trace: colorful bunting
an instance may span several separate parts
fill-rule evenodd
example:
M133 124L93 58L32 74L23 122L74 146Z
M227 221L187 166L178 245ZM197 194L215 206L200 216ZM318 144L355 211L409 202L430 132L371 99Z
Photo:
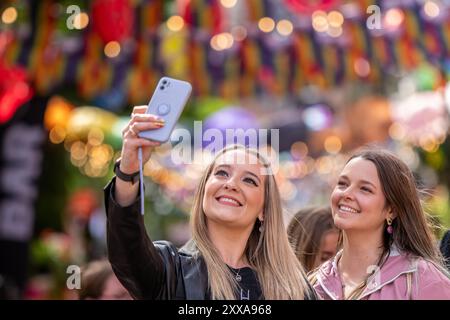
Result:
M46 0L37 5L39 9L35 17L38 22L34 27L33 42L17 33L9 43L3 56L5 62L25 64L39 93L50 93L56 89L58 84L71 82L77 84L80 95L88 101L112 91L119 90L128 98L128 103L145 103L158 78L164 74L191 81L197 96L216 94L225 97L249 96L265 92L276 95L293 94L306 84L314 84L324 87L335 86L346 80L375 82L381 80L384 73L392 69L413 70L425 62L429 62L442 69L449 57L450 31L450 20L445 20L441 23L425 20L417 7L403 7L404 19L400 28L394 33L367 29L365 7L373 2L366 0L360 2L362 16L358 19L345 19L342 37L334 38L314 31L311 26L295 26L293 33L288 36L288 42L275 42L271 39L276 31L266 34L257 29L258 20L268 14L268 1L246 0L247 38L234 42L231 48L219 51L212 50L210 42L212 36L222 32L229 32L231 26L224 24L223 11L218 0L194 0L177 3L180 11L176 13L184 18L185 27L178 31L169 30L165 23L168 1L159 0L134 2L123 0L99 1L88 10L91 21L87 28L76 33L59 35L59 42L55 42L55 35L58 30L58 17L49 14L53 1ZM103 53L105 41L114 39L122 41L119 57L109 58ZM125 10L126 19L115 15L108 17L98 12L100 6L116 5ZM355 73L355 62L365 60L370 64L370 71L367 76ZM60 44L77 38L82 44L78 50L68 53ZM102 29L97 24L120 19L119 28ZM130 45L123 41L131 35L135 35ZM185 3L184 9L178 4ZM300 19L309 19L308 15ZM129 29L132 24L135 30ZM136 15L137 23L133 22Z

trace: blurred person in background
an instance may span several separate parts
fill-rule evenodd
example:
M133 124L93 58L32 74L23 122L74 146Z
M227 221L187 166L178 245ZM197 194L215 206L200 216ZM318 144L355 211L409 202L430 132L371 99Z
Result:
M135 299L225 299L230 300L283 299L315 299L315 293L306 278L304 270L290 246L283 221L281 202L277 185L269 163L262 155L255 150L236 145L221 150L204 172L194 198L191 213L192 240L179 250L167 241L152 242L146 232L139 204L139 183L128 181L124 175L137 175L139 169L138 148L142 147L144 164L148 161L153 150L159 143L137 137L140 131L161 128L164 124L153 115L145 114L147 106L134 108L130 122L123 131L123 144L121 158L116 176L105 189L105 202L108 219L107 227L108 255L115 273ZM236 156L244 161L235 162Z
M442 239L440 243L440 250L442 254L445 261L446 266L449 271L450 271L450 230L447 230Z
M339 231L334 225L330 207L309 207L298 211L292 219L288 226L287 230L289 239L298 259L303 265L306 272L309 272L331 258L336 254L339 235Z
M17 286L16 282L9 275L5 274L0 274L0 300L15 300L22 299L22 298L19 286Z
M108 260L99 260L91 262L84 267L81 272L81 287L79 291L79 300L128 300L132 299L128 291L124 288L115 275Z
M405 163L389 152L373 148L360 151L353 155L345 166L331 195L331 204L334 223L342 232L341 250L336 254L335 258L325 263L309 277L320 298L337 300L348 299L366 299L370 300L391 299L399 300L450 299L450 279L435 241L432 229L422 208L418 190L412 173Z

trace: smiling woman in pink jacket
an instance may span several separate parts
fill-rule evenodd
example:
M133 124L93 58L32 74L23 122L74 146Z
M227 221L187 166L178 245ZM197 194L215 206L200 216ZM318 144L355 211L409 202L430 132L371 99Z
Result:
M405 163L387 151L368 149L355 154L347 163L340 176L331 197L332 212L335 225L342 230L341 249L334 258L323 264L311 274L310 279L321 298L338 300L349 299L450 299L450 278L443 265L433 234L421 205L418 192L413 175Z

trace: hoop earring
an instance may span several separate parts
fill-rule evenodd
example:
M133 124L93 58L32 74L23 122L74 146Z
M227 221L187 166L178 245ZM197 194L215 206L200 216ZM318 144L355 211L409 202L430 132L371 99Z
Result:
M386 229L388 234L392 235L393 233L392 220L391 218L387 218L386 220L388 227L387 225L387 229Z

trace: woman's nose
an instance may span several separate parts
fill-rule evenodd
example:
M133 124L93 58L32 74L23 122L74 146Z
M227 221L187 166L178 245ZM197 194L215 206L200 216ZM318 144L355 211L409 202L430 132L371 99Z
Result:
M224 188L228 190L232 190L237 191L239 189L237 185L234 180L234 179L230 178L232 179L229 179L229 180L225 182Z
M353 199L353 192L352 188L348 187L346 189L342 191L342 197L346 199Z

